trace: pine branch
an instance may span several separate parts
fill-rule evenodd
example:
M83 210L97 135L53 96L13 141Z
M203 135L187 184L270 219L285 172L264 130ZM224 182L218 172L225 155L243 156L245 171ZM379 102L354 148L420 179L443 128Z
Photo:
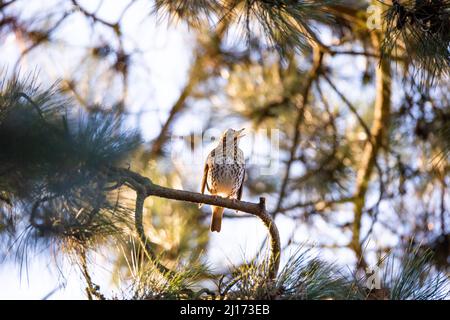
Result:
M169 21L183 19L190 25L199 27L202 22L207 21L210 16L219 9L220 5L219 0L156 0L154 6L153 12L157 14L162 13L163 16L167 17Z
M161 154L162 150L170 135L170 129L177 116L186 108L186 102L193 92L198 84L207 77L206 64L209 61L216 59L220 51L218 50L213 50L206 48L199 48L189 73L188 80L177 99L170 110L167 118L161 128L157 137L153 140L151 150L143 154L142 159L143 163L145 164L151 159ZM219 48L223 37L227 29L228 25L227 21L223 21L218 24L215 31L207 45L211 46L215 48ZM205 54L204 49L206 49L209 54Z
M14 225L26 220L30 225L25 240L33 238L44 240L58 239L64 242L83 241L94 237L98 238L120 232L122 227L128 224L127 208L112 201L108 193L106 182L99 169L105 166L120 163L139 143L138 134L120 128L120 118L112 115L88 114L81 115L76 114L71 101L64 97L55 85L44 91L38 87L31 76L21 81L17 76L0 82L0 145L0 157L0 193L6 202L9 198L12 207L20 206L21 210L17 212Z
M355 116L365 132L367 136L367 137L371 137L370 129L368 127L364 120L362 119L357 110L349 100L345 96L335 85L331 80L326 74L321 75L326 81L329 85L336 93L343 102L347 105L350 110Z
M0 1L0 10L3 10L8 6L14 3L17 0L11 0L9 1Z
M359 168L357 173L356 190L354 198L354 213L353 232L351 246L355 252L359 262L359 266L365 266L360 240L361 223L365 200L371 176L376 164L376 160L378 153L382 146L384 137L388 129L391 104L390 100L391 94L391 80L390 61L383 60L376 70L376 97L374 109L374 118L370 134L367 138ZM380 33L372 33L372 40L374 47L380 51Z
M327 6L335 2L326 0L318 1L312 1L298 0L294 1L280 0L275 1L271 0L203 0L199 1L187 0L157 0L153 12L165 15L171 20L182 20L193 26L206 25L218 18L219 24L224 20L229 20L237 29L242 31L242 37L248 44L261 33L263 35L262 39L269 48L278 50L283 55L292 50L306 49L312 40L320 46L320 39L315 36L313 22L329 22L333 20Z
M419 78L420 85L428 87L432 86L436 80L447 80L450 70L450 61L449 48L450 38L448 30L450 26L450 1L446 0L408 0L402 1L394 0L391 5L384 13L384 19L386 23L385 35L381 45L382 53L382 59L389 59L389 55L394 51L400 50L404 51L409 58L413 69L413 75Z
M137 192L138 198L136 212L136 228L141 240L145 243L150 243L144 233L142 222L142 204L146 197L155 196L168 199L191 202L200 204L200 203L223 207L248 213L260 218L266 227L270 236L271 249L270 266L270 277L275 278L278 271L280 260L280 239L278 229L274 221L267 211L265 203L265 198L260 198L260 203L254 203L208 195L187 191L168 188L154 184L151 180L127 169L115 168L109 168L109 173L111 178L116 181L119 180Z
M319 74L322 63L323 53L318 46L313 46L314 53L313 60L313 64L309 72L307 80L302 92L302 99L301 103L298 107L294 130L295 130L294 136L291 147L290 152L289 159L287 163L281 186L277 204L276 208L273 213L274 217L281 208L282 206L282 201L284 200L288 182L290 174L291 167L293 163L296 156L296 153L300 139L300 125L303 121L304 117L304 111L309 101L310 90L314 81L316 80Z
M71 0L72 3L74 7L82 13L82 14L96 22L100 23L112 29L117 33L120 33L120 28L118 23L112 23L105 20L99 17L94 13L90 13L79 4L77 0Z
M144 187L138 185L134 182L133 184L136 188L136 196L135 219L135 225L136 231L143 247L150 261L155 264L156 268L160 271L160 273L171 278L177 274L159 262L153 249L155 245L146 237L143 225L143 209L144 203L146 196L146 192Z
M361 299L362 297L358 291L354 282L346 278L339 268L336 265L324 262L312 256L310 248L303 250L303 245L299 245L300 248L286 259L286 263L280 271L276 281L266 281L267 277L267 264L256 259L250 262L235 268L231 271L231 277L225 284L225 288L220 294L223 299L286 299L312 300L331 299Z

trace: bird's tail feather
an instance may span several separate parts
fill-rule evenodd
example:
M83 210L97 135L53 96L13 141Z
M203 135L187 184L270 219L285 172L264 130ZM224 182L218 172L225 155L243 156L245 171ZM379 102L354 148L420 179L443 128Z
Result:
M218 231L216 232L220 232L221 228L222 216L223 216L224 208L222 207L212 206L212 210L211 227L210 225L211 232Z

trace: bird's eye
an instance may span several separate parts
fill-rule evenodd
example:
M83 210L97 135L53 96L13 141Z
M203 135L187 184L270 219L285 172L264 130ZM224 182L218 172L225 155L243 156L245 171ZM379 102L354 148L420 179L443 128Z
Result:
M217 139L215 137L211 137L211 141L215 141Z

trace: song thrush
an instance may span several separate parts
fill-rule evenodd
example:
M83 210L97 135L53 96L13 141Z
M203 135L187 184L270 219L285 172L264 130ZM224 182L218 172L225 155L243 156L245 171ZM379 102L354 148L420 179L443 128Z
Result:
M201 193L203 194L206 187L210 194L228 198L241 200L242 191L245 174L245 161L243 151L238 146L238 141L243 135L244 129L238 130L228 129L223 133L218 142L218 146L209 153L205 164L203 177L201 187ZM221 228L221 224L224 208L220 207L212 206L212 216L210 229L213 233L215 231L220 232Z

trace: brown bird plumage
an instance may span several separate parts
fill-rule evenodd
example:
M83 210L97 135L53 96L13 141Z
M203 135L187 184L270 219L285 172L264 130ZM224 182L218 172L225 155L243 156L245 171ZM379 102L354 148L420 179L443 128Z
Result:
M205 185L210 194L228 198L236 199L240 200L242 195L242 191L245 174L245 161L243 151L238 146L238 141L243 135L242 133L244 129L238 130L229 129L222 134L217 147L210 152L205 164L203 177L201 187L201 193L204 193ZM221 228L221 224L224 208L220 207L212 206L211 232L215 231L220 232Z

